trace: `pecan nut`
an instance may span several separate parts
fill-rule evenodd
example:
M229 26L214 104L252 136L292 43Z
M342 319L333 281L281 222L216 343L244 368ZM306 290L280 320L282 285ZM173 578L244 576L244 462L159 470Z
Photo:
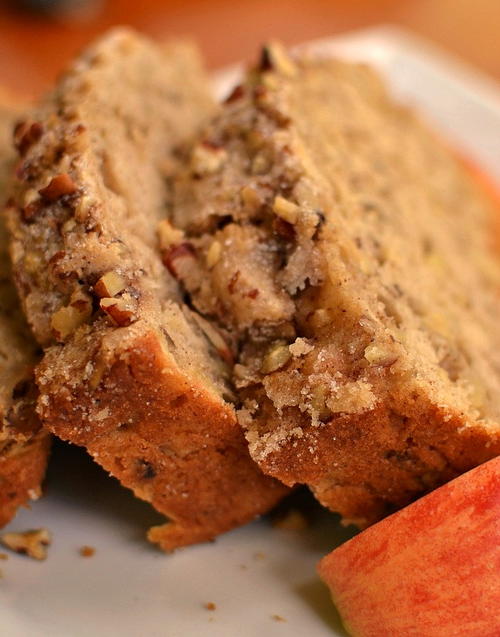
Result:
M113 271L109 271L98 280L94 286L94 291L100 298L113 297L123 291L126 287L126 282L121 275Z
M177 279L180 277L180 269L181 262L185 260L194 261L196 260L196 255L195 250L192 244L188 242L184 242L176 245L174 244L162 252L162 261L172 275Z
M131 324L134 320L134 310L126 300L122 298L102 298L100 302L100 307L111 320L113 324L119 327L125 327Z
M64 196L73 194L77 191L77 187L70 175L66 173L62 173L53 177L50 181L47 186L39 190L40 197L49 202L54 202L63 197Z
M278 370L285 366L293 355L290 352L288 344L284 341L279 341L273 345L272 345L264 357L260 370L264 374L268 374Z
M21 156L24 156L32 145L40 139L43 133L43 126L38 122L19 122L14 129L14 143Z

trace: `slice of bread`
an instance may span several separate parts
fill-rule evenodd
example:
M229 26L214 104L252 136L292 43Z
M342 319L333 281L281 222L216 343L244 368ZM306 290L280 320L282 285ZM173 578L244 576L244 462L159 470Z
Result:
M244 405L239 414L253 457L265 472L289 484L307 483L321 502L356 524L365 525L456 475L500 453L500 400L499 265L491 250L491 223L496 212L461 163L410 111L392 101L376 74L365 66L329 60L292 59L278 47L265 48L261 63L233 93L193 150L176 185L175 221L186 230L182 240L193 258L178 272L197 309L221 328L229 330L240 345L233 378Z
M8 240L3 218L0 216L0 528L8 523L15 514L19 506L39 497L48 457L50 438L47 432L43 431L35 410L36 388L33 379L33 369L37 359L37 347L20 309L16 291L12 282L8 252ZM12 141L12 131L16 117L21 114L21 107L9 97L2 94L0 98L0 198L4 199L7 177L13 168L14 152Z
M196 51L189 45L179 43L160 48L144 38L124 29L109 33L83 53L64 76L31 121L18 129L19 164L14 206L9 213L16 278L28 319L46 354L36 374L40 390L39 411L48 428L63 439L84 446L99 464L171 520L167 524L151 529L148 537L166 550L209 539L268 510L286 492L286 487L263 475L251 459L232 405L226 401L231 389L227 385L229 348L218 333L205 334L208 328L186 307L176 281L162 262L157 247L156 229L169 204L169 174L176 161L176 147L194 134L215 108Z

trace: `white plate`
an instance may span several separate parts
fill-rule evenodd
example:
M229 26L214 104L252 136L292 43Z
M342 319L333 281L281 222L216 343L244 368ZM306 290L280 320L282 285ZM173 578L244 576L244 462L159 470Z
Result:
M302 532L277 530L265 519L222 536L214 544L193 547L165 557L143 539L147 527L161 520L148 505L137 500L111 480L78 449L57 446L50 472L46 495L29 510L22 510L7 529L18 530L47 526L55 537L46 562L38 563L14 554L0 564L4 577L0 582L0 636L5 637L194 637L255 637L293 636L324 637L344 635L326 589L318 579L314 570L317 561L350 534L339 526L335 516L325 513L317 515L313 526ZM438 129L476 160L500 182L500 91L495 84L412 36L388 27L308 44L321 54L334 54L367 61L376 65L387 77L397 95L413 103L437 123ZM226 93L238 72L234 67L217 75L216 88L219 95ZM94 558L82 558L77 550L85 544L97 548ZM214 602L217 610L208 611L203 604Z

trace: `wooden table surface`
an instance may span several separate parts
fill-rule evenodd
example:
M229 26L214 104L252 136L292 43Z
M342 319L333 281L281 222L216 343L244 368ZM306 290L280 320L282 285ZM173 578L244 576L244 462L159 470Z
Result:
M253 57L258 45L271 37L292 43L377 24L393 24L408 28L441 45L500 80L500 0L175 0L72 0L73 4L85 5L75 12L49 18L18 10L23 0L0 1L0 83L23 93L37 95L48 86L70 57L96 34L114 24L129 24L157 37L176 35L192 35L200 42L210 67Z

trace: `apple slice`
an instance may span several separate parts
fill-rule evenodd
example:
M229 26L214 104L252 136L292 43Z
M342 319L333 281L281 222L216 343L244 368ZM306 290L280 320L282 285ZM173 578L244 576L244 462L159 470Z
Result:
M500 637L500 456L472 470L364 531L323 558L318 566L319 574L328 586L346 628L351 635L362 637Z

